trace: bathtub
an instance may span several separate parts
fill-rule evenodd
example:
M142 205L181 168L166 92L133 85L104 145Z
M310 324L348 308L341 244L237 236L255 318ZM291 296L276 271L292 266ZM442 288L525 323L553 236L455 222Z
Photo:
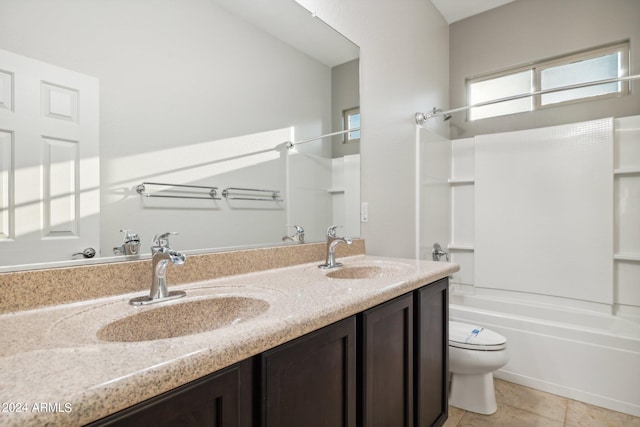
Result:
M640 417L640 321L612 315L602 311L573 307L570 301L537 301L526 294L482 295L459 293L454 285L451 290L449 310L450 319L479 324L507 337L510 360L506 366L495 373L495 377L544 391Z

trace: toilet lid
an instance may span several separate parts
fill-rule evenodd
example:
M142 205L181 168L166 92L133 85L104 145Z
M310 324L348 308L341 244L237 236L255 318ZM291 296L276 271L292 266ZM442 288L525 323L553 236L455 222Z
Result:
M449 345L454 347L478 350L500 350L506 348L506 338L499 334L483 327L456 321L449 321Z

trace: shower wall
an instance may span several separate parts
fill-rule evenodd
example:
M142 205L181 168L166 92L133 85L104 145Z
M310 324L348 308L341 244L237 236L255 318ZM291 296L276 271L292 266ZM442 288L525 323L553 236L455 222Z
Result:
M530 298L537 301L560 304L640 318L640 225L637 220L640 215L640 116L619 118L455 140L451 142L451 166L450 193L451 221L448 247L454 262L461 264L461 270L453 276L454 292L491 294L503 298Z
M612 154L613 127L612 118L530 130L475 136L475 179L474 252L476 264L474 283L479 287L534 293L611 304L612 250L613 210L610 202L613 198Z

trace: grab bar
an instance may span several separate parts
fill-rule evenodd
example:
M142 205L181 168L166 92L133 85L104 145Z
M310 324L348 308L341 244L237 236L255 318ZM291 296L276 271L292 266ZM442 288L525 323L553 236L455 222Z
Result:
M218 187L204 186L180 184L172 184L152 182L144 182L137 186L136 189L137 193L145 197L179 198L188 199L196 199L221 200L221 198L217 197L217 191ZM147 193L146 185L176 187L198 189L204 189L209 190L208 195L204 196L177 195L169 194ZM172 190L164 190L168 192ZM178 189L173 191L179 191Z
M280 190L253 189L247 188L230 187L226 188L222 191L222 196L229 200L236 200L259 201L283 201L280 197ZM271 193L268 195L264 194L252 194L255 193ZM243 192L248 192L248 194L244 194Z

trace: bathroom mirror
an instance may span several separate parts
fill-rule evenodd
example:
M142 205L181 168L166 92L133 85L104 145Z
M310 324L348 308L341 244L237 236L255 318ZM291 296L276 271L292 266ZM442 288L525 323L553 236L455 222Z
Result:
M92 260L83 259L84 243L77 242L73 233L64 236L70 248L54 245L42 255L23 247L13 251L12 223L6 213L12 199L10 178L0 179L0 202L4 201L0 235L0 272L40 267L125 260L112 251L123 243L124 230L132 230L141 238L140 254L148 253L153 234L171 231L180 233L170 238L173 248L186 251L284 244L282 236L294 234L293 224L304 226L307 241L323 240L326 227L334 223L345 225L344 235L359 236L359 143L343 144L341 136L313 139L340 130L343 112L359 106L359 48L292 0L153 0L129 2L66 0L3 0L0 6L0 49L98 80L99 90L99 159L79 157L80 168L99 165L99 184L90 189L100 201L91 229L99 237L93 245L98 253ZM1 147L0 173L17 180L19 175L6 160L15 154L19 134L8 129L7 114L20 103L15 98L9 108L0 109L0 129L13 139ZM45 80L41 82L59 91L47 94L48 109L67 111L64 100L75 88ZM18 75L0 65L12 88ZM66 209L73 215L79 210L77 201ZM72 182L78 169L68 167ZM291 148L287 142L308 141ZM38 205L42 200L30 200L24 204ZM62 146L76 142L62 138ZM78 99L85 100L83 92L77 92ZM172 184L163 187L148 183Z

